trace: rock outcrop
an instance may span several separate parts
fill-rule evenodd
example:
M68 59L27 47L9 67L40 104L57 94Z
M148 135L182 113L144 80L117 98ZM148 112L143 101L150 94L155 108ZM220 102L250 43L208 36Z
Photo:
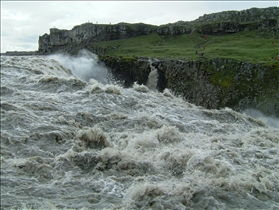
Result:
M146 84L149 74L151 70L150 64L147 58L143 59L144 58L128 58L118 57L102 56L104 57L100 57L100 59L106 66L110 68L110 70L114 77L116 81L121 81L124 87L130 87L136 82L139 84Z
M65 47L74 43L77 44L88 43L126 38L134 37L154 33L164 36L173 36L181 34L189 34L194 31L204 34L214 34L233 33L248 30L257 30L268 31L271 35L279 31L279 7L270 7L268 8L253 8L241 11L228 11L210 14L206 14L193 21L179 21L174 23L158 26L150 25L142 23L134 24L125 23L111 24L100 24L86 23L74 27L70 30L62 30L55 28L51 28L49 34L45 34L39 37L39 43L38 54L49 54L57 51Z
M170 89L175 95L179 95L189 102L211 109L215 109L227 107L233 108L237 110L242 110L246 108L255 108L267 114L274 114L279 118L279 75L277 66L265 66L261 64L255 64L247 62L240 62L232 60L216 59L201 61L170 60L164 59L163 60L146 58L139 58L127 59L119 57L114 57L104 56L99 58L107 66L112 69L112 73L119 79L122 80L125 87L132 86L135 82L146 85L151 70L150 63L157 71L157 90L162 91L166 88Z
M78 44L111 40L134 37L136 36L147 35L155 31L154 30L155 26L150 25L141 23L137 24L119 23L115 25L109 24L94 24L89 22L81 25L76 26L71 30L62 30L55 28L50 28L50 34L45 34L39 37L39 47L38 51L42 54L47 54L52 53L67 45L69 45L73 43Z
M232 22L251 22L260 21L266 19L278 19L278 7L270 7L268 8L253 8L245 10L239 11L226 11L215 13L208 14L204 14L204 15L195 20L195 22L209 22L226 20L227 22L231 21Z
M262 111L267 114L274 114L279 118L279 81L278 66L266 66L263 64L256 64L226 59L217 59L193 61L163 59L137 58L138 57L130 58L107 56L100 56L105 54L104 49L100 48L93 48L91 43L96 42L140 36L156 33L162 36L175 36L181 34L190 34L196 31L201 34L209 34L217 35L242 31L256 30L261 32L266 33L270 36L278 36L279 30L279 7L272 7L260 9L256 8L240 11L228 11L210 14L206 14L193 21L180 21L175 23L158 26L149 25L141 23L137 24L120 23L115 25L107 24L99 24L86 23L75 27L71 30L50 29L50 34L45 34L39 37L39 54L49 54L57 52L65 52L71 54L76 54L80 49L85 48L99 55L100 60L111 69L112 74L119 80L123 81L123 85L126 87L132 86L136 81L139 84L146 84L151 70L157 69L157 89L161 91L167 88L176 94L181 96L191 103L209 108L217 108L230 107L238 110L246 108L255 108Z
M232 60L216 59L211 59L213 60L201 61L166 60L155 62L153 64L158 70L159 77L158 84L159 89L168 88L173 91L176 95L180 95L188 101L197 105L200 105L207 108L219 108L230 107L238 110L252 107L260 110L267 114L275 114L279 117L279 78L278 69L274 66L265 66L261 64L255 64L247 62L240 62Z
M205 14L197 19L193 21L179 21L175 23L159 26L156 33L167 35L176 35L180 34L189 33L195 30L203 34L216 34L233 33L241 31L257 30L268 31L272 33L278 32L279 28L279 7L271 7L267 8L253 8L245 10L239 11L227 11L209 14Z

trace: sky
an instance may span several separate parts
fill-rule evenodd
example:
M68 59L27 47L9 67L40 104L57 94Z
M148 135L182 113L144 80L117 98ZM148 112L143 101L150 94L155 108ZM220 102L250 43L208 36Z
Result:
M1 0L1 53L8 51L34 51L38 49L38 37L46 33L49 33L49 29L55 27L61 29L71 30L74 26L87 22L102 24L116 24L120 22L135 23L141 22L146 24L161 25L181 21L191 21L205 14L231 10L239 10L249 9L253 7L261 8L265 8L273 6L279 6L278 0L268 1L205 1L126 1L13 1Z

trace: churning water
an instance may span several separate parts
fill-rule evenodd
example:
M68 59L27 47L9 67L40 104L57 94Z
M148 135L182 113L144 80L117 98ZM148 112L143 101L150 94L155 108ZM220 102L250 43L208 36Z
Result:
M107 68L99 65L96 57L82 54L78 57L49 56L1 57L1 209L178 209L279 209L279 151L278 147L279 137L278 127L268 125L264 122L227 108L222 110L209 110L196 106L176 97L166 90L162 93L151 90L145 86L136 84L131 88L123 88L107 79Z

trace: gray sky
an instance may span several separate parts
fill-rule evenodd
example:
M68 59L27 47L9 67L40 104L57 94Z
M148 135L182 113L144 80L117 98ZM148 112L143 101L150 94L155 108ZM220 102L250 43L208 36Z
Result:
M205 14L230 10L241 10L248 9L253 7L262 8L273 6L279 6L277 1L195 1L36 1L6 1L1 0L1 52L12 51L32 51L38 49L38 37L49 32L49 28L55 27L61 29L71 29L75 26L89 21L93 23L106 24L115 24L120 22L135 23L141 22L155 25L159 25L176 22L180 20L187 21L193 20Z

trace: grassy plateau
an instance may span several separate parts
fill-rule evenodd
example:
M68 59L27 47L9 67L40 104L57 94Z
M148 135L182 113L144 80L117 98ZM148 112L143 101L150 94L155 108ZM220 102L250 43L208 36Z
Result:
M137 37L117 40L93 43L91 47L97 47L104 50L104 55L110 56L139 57L173 58L176 58L188 60L196 60L202 58L208 59L217 58L222 58L243 61L247 61L255 63L262 63L278 65L277 57L279 53L279 37L269 36L269 34L256 31L243 31L237 33L222 35L207 35L207 39L204 39L202 34L195 32L191 34L185 34L174 36L160 36L156 33Z
M246 98L249 103L259 104L256 108L267 114L275 114L279 117L278 108L278 93L279 61L277 57L279 56L279 40L278 33L258 31L243 31L234 33L219 35L208 35L204 40L204 35L195 31L190 34L183 34L175 36L161 36L156 33L137 37L116 40L91 43L92 47L98 50L104 57L108 57L112 60L121 58L121 62L132 62L137 60L136 57L147 57L163 59L170 59L201 62L200 68L209 73L212 84L222 87L222 93L220 93L221 106L235 107L241 99ZM215 61L221 62L217 70L214 66ZM247 68L236 69L243 64ZM259 72L257 68L262 69L268 69ZM234 99L230 98L230 95L235 95ZM184 89L180 91L183 94Z

